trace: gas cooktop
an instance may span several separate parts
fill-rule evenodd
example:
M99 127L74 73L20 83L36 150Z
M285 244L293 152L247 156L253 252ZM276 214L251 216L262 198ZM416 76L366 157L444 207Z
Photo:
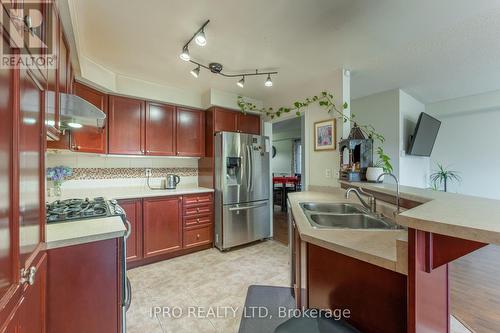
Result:
M46 204L46 215L47 223L63 222L67 221L84 219L89 218L105 217L110 215L110 208L107 201L105 201L101 196L93 199L76 199L58 200L50 204Z

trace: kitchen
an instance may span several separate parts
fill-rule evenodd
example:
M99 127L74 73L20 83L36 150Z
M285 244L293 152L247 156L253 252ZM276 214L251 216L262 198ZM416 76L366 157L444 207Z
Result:
M494 302L482 296L481 285L494 295L498 289L493 253L500 242L500 205L491 178L476 176L458 146L468 147L468 140L453 138L458 127L473 126L481 141L479 157L488 154L498 107L495 80L482 79L495 72L486 66L473 67L465 55L454 51L451 62L437 61L447 72L468 65L460 79L438 74L430 57L442 55L438 44L457 52L452 32L459 26L471 28L467 49L484 49L475 63L488 64L496 51L480 33L492 30L494 19L478 26L479 18L495 16L499 6L486 0L476 7L463 2L443 8L430 1L408 3L411 8L385 2L379 6L320 0L311 8L304 3L277 4L221 1L212 6L198 2L199 9L174 1L129 2L82 0L38 1L2 1L2 35L0 160L0 333L21 332L321 332L485 332L498 330L500 323ZM276 189L274 142L279 142L276 126L289 130L293 121L300 133L288 138L293 157L286 161L281 192ZM409 47L395 28L385 25L374 11L382 9L398 14L393 24L402 29L428 13L426 29L408 28ZM308 48L324 49L316 62L302 63ZM457 164L459 171L443 167L433 179L434 163ZM290 37L304 41L304 52L294 49ZM343 47L322 44L324 38L339 41ZM380 51L376 40L386 43L391 52ZM365 41L373 26L378 37ZM332 67L323 67L335 57ZM424 68L419 74L410 68Z

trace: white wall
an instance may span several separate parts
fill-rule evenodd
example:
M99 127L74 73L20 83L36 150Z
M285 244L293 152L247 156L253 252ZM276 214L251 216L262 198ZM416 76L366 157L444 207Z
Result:
M426 157L406 155L409 137L414 133L415 127L421 112L425 112L425 105L403 91L400 90L399 96L400 122L399 130L400 134L399 141L399 150L400 154L399 161L399 180L402 185L424 188L429 187L430 163L430 158Z
M384 150L391 159L391 163L393 166L395 175L399 178L399 122L399 89L392 90L352 100L351 105L351 114L355 115L355 120L363 125L372 125L378 133L382 134L385 138L385 142L383 145ZM377 141L374 142L374 163L378 158L375 152L380 143Z
M394 169L393 173L397 176L402 185L424 188L428 188L429 166L430 162L428 157L421 157L406 155L405 151L407 147L408 138L413 132L420 113L425 111L425 105L400 89L391 90L356 99L351 102L351 111L355 118L360 124L373 126L377 132L381 134L385 137L385 141L382 145L385 152L391 159L391 163ZM379 159L376 153L377 146L380 146L380 142L374 141L374 163Z
M293 146L294 140L301 139L301 129L292 129L290 130L281 131L279 132L273 131L273 146L275 146L277 152L275 157L272 160L272 172L276 174L282 173L291 174L292 170Z
M211 106L215 105L232 109L239 109L237 103L237 98L238 94L230 93L221 90L211 89L204 93L200 93L196 91L183 89L156 83L116 73L92 61L85 57L82 57L80 62L81 66L81 76L78 80L110 93L116 93L146 99L186 106L205 109ZM249 97L244 97L246 101L253 103L259 108L263 106L263 102Z
M304 138L303 142L304 152L304 161L303 176L305 180L305 186L328 186L339 187L337 174L340 166L338 150L332 151L314 151L314 132L313 127L315 122L336 118L337 114L329 114L322 108L315 104L302 111L304 122ZM349 99L344 93L343 89L346 78L342 69L337 69L325 74L325 77L319 77L311 82L291 87L285 95L274 95L264 101L266 106L271 106L276 109L282 106L290 106L294 101L304 99L318 94L322 91L328 91L334 94L336 104L338 105L340 110L344 100L349 103ZM342 121L337 121L337 134L338 140L342 135ZM290 118L296 116L291 114L281 118Z
M289 139L284 140L273 141L273 145L276 149L277 152L275 157L272 160L272 172L275 174L285 174L290 175L292 171L292 159L293 145L293 141Z
M443 122L442 123L431 158L432 162L431 172L436 169L436 163L440 163L449 168L458 171L462 179L460 184L453 183L448 185L448 191L496 199L500 199L500 179L499 174L500 166L500 146L498 138L498 127L500 123L500 104L495 109L455 114L449 114L442 116L435 112L432 114ZM431 112L439 110L434 106L430 106ZM447 110L446 105L441 110Z
M185 168L198 168L198 158L159 157L133 156L125 156L105 155L81 153L66 151L55 151L49 150L46 154L46 167L62 166L67 166L73 168L167 168L172 167Z

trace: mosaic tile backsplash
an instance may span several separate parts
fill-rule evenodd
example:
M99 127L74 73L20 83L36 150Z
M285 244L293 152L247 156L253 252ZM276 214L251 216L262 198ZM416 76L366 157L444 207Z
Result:
M78 180L101 179L130 178L145 178L145 171L147 168L74 168L72 176L68 177L67 180ZM198 177L198 169L189 167L180 167L178 168L148 168L152 170L151 178L165 177L169 174L175 174L181 177Z

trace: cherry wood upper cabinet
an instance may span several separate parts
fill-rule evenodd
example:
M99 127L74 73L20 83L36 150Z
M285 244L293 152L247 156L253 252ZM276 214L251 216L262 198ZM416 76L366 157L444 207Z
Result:
M47 87L45 99L46 107L46 117L45 122L47 130L47 136L54 140L59 140L60 135L59 128L59 114L60 116L58 85L59 87L58 66L54 66L56 67L47 69ZM57 10L55 6L51 6L52 12L49 23L52 27L51 31L53 31L55 36L59 36L59 31L60 27ZM59 37L52 41L53 54L58 55L59 53Z
M213 115L214 119L213 124L213 129L214 133L223 131L234 132L238 132L238 116L237 118L238 113L233 111L227 110L220 108L213 108Z
M18 186L17 181L12 181L15 173L12 167L17 156L14 156L15 132L14 119L17 112L14 102L16 98L15 80L16 74L14 69L0 68L0 90L3 96L0 100L0 154L3 158L0 158L0 192L2 196L0 203L0 232L4 234L0 254L0 304L4 305L0 309L0 333L4 329L8 332L17 332L18 318L8 319L17 303L20 302L21 292L17 278L19 268L19 258L14 255L18 250L18 237L14 236L18 230L19 216L15 205ZM0 35L0 40L4 52L11 51L6 35Z
M175 106L157 103L147 102L146 105L146 127L145 131L146 137L145 141L146 145L146 155L158 155L169 156L176 155L176 111Z
M205 152L205 131L205 115L204 111L190 109L178 107L177 110L177 125L176 127L177 155L182 156L203 157Z
M142 199L119 200L118 203L124 210L126 214L126 217L129 222L131 226L131 232L129 237L126 242L126 246L127 262L131 262L136 261L143 258L143 244L142 240L143 232L142 227L143 223L142 210Z
M144 122L145 118L145 101L126 97L109 95L108 124L109 131L108 136L108 152L111 154L122 154L139 155L144 154L145 148Z
M235 132L239 132L243 133L260 135L260 117L257 115L249 114L245 114L238 111L234 111L218 107L210 108L208 115L213 117L213 119L207 121L207 131L210 126L214 134L222 131Z
M81 152L106 154L107 149L107 130L106 126L102 129L98 129L91 127L85 127L85 126L79 129L71 129L71 150ZM105 94L78 82L74 82L74 93L78 96L92 104L107 114L108 102L108 96Z
M149 198L143 200L143 208L144 220L143 224L144 240L144 256L146 258L176 251L182 248L182 197L167 197L163 198Z
M64 93L68 93L68 74L69 54L67 45L62 28L59 35L59 61L58 72L59 84L58 82L59 88L59 92Z
M44 123L43 86L30 70L20 70L19 83L20 119L17 127L19 140L18 145L19 172L18 177L19 185L20 227L19 234L20 244L21 268L29 269L31 262L40 250L44 227L45 217L45 207L44 203L45 191L45 168L44 164L45 146L42 136L45 128Z
M251 134L260 135L260 117L257 115L250 114L246 114L239 112L237 114L238 124L237 128L239 132Z

